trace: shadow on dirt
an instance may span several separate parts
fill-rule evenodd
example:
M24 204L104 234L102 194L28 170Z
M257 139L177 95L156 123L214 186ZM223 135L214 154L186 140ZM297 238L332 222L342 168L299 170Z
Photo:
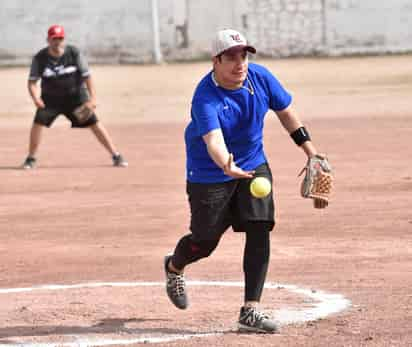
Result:
M200 332L182 329L162 328L147 328L127 327L126 324L134 323L157 322L169 322L172 320L166 319L145 319L133 318L127 319L115 318L113 319L109 318L103 320L96 324L88 327L82 326L64 326L60 325L34 326L16 326L0 328L0 343L14 343L11 341L4 341L3 338L13 338L33 336L34 337L53 335L75 335L120 333L133 334L197 334Z

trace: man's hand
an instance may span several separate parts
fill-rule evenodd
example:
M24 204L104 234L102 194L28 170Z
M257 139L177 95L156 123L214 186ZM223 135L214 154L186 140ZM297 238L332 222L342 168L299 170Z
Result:
M245 171L238 167L235 163L233 159L233 154L229 154L229 159L227 163L223 168L224 173L229 176L235 178L239 179L242 178L253 178L254 176L255 171Z
M84 107L85 106L90 109L93 110L95 110L97 106L96 103L97 102L93 99L91 99L87 101L84 103Z
M33 101L36 107L40 109L46 108L45 107L45 105L42 99L40 98L35 98Z

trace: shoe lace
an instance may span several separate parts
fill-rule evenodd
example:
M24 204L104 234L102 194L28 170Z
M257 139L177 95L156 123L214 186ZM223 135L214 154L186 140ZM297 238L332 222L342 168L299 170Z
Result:
M261 322L265 320L269 319L269 318L268 314L259 311L255 308L252 308L248 310L247 314L249 322L250 320L253 325L255 322Z
M169 284L172 289L173 293L177 296L181 296L184 295L185 291L185 285L184 276L179 274L170 273L169 276Z

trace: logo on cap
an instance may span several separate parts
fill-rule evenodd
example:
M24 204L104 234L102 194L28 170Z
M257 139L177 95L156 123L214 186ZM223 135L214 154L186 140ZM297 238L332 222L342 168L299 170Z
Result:
M212 56L215 57L232 48L237 47L241 47L252 53L256 53L256 49L252 46L248 44L246 38L239 32L235 30L231 29L225 29L217 32L215 37L212 43Z
M235 34L237 35L230 35L230 36L234 41L238 42L242 42L242 40L239 34Z

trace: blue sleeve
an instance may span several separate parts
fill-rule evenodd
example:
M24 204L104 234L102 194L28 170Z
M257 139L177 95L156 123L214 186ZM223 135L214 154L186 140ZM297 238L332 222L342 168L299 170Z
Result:
M217 107L209 102L200 100L197 100L192 102L192 118L197 130L199 136L203 136L209 132L215 129L219 129L221 127L220 124L216 108Z
M292 97L290 93L286 90L272 73L268 70L264 68L263 72L265 80L266 80L268 88L270 101L270 108L274 111L278 111L282 110L286 108L290 105L292 101Z

